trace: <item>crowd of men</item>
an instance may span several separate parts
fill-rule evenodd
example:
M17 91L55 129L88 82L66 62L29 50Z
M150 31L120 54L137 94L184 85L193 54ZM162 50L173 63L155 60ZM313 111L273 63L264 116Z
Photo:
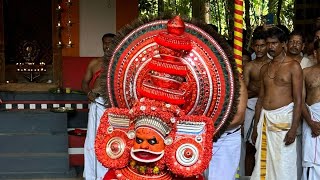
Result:
M317 143L320 133L320 40L320 26L316 27L313 33L313 40L310 44L306 44L305 37L307 37L297 30L290 32L283 26L259 26L253 31L252 40L253 60L245 64L243 76L248 92L248 99L242 136L243 136L243 142L242 155L245 163L243 175L251 176L252 180L262 179L273 180L287 180L292 179L313 180L320 179L320 150Z
M296 30L290 32L283 26L259 26L253 31L251 44L252 56L244 56L252 60L245 63L241 85L238 111L226 132L214 143L212 159L205 174L206 179L225 180L232 180L237 172L239 161L245 168L240 167L243 171L242 175L251 176L252 180L264 179L271 180L287 180L291 179L314 180L320 180L320 149L318 143L320 132L320 24L313 31L313 41L306 41L306 36ZM92 131L86 140L85 149L85 169L84 176L88 179L102 178L107 170L97 161L94 155L94 145L95 131L99 124L98 111L103 111L105 102L99 95L99 83L100 67L104 58L99 58L92 61L89 65L82 85L92 104L90 108L88 130ZM102 37L104 53L114 34L108 34ZM242 153L240 161L240 148Z

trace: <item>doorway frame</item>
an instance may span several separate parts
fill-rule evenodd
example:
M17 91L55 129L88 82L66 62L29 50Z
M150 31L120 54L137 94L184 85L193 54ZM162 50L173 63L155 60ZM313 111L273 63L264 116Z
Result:
M4 0L0 0L0 91L26 91L30 92L31 91L47 91L52 88L62 87L62 49L57 47L58 41L58 36L57 32L56 25L58 21L58 17L56 11L56 7L58 3L58 0L50 0L52 4L52 57L53 59L52 64L53 82L49 84L47 83L6 83L5 79L5 71L6 67L5 60L5 53L4 30L4 4Z

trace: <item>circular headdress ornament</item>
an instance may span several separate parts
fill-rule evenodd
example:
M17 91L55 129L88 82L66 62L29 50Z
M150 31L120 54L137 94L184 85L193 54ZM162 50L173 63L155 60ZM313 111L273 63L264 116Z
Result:
M232 55L231 48L227 45L226 41L213 31L207 31L208 27L202 24L197 24L189 22L184 23L179 16L169 20L154 20L140 21L128 27L118 34L115 38L114 44L106 54L106 67L104 72L105 96L109 99L112 106L122 108L132 108L135 102L142 97L146 97L177 105L187 114L192 115L204 115L213 119L217 132L222 127L226 127L228 120L232 119L232 112L236 107L235 98L239 92L236 88L238 79L236 67Z

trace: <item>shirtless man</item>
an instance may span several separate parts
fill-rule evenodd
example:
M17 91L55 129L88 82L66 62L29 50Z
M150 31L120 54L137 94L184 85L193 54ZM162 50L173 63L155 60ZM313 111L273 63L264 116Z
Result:
M250 176L253 170L254 166L254 161L255 147L251 143L251 133L252 131L255 106L257 101L260 88L260 70L262 66L270 61L267 55L268 50L266 42L266 35L265 37L266 32L264 31L262 26L258 26L253 33L252 42L252 48L256 55L256 59L248 63L244 68L244 74L243 72L244 81L248 90L248 100L245 117L243 136L242 161L244 164L245 168L243 167L245 171L245 176ZM242 173L244 173L242 169Z
M88 94L88 98L90 101L94 101L100 91L100 83L99 76L101 72L101 68L103 63L103 57L99 57L92 60L89 64L87 68L87 70L84 77L82 81L82 90L86 93ZM108 34L103 35L102 40L103 48L103 52L106 52L110 43L111 43L112 39L115 35L110 33L106 33Z
M313 34L313 43L318 39L320 39L320 27L316 29ZM314 62L315 65L317 62L316 58L314 57L314 53L313 53L307 57L309 58L309 59Z
M100 57L92 60L89 64L86 72L84 77L82 81L82 87L83 91L87 93L88 98L91 102L89 111L87 131L87 135L85 140L84 149L84 155L85 159L83 176L88 180L94 180L103 178L107 171L107 170L101 163L97 161L95 154L94 144L95 140L96 132L100 122L100 118L105 110L104 104L106 103L104 99L100 96L100 78L101 69L103 62L104 57ZM102 38L103 47L103 51L106 52L112 40L112 38L116 35L108 33L110 34L105 34Z
M284 31L277 27L271 27L267 32L267 36L266 40L269 54L273 57L273 60L263 66L260 73L261 85L258 101L256 107L254 129L253 128L252 140L255 144L257 150L255 167L250 180L264 179L277 180L298 179L297 150L295 139L297 134L297 129L300 123L301 110L302 104L302 89L303 83L302 70L298 62L286 56L285 51L286 42L287 38Z
M303 168L303 173L302 180L316 180L320 179L320 162L319 158L320 152L320 144L316 142L320 140L320 105L320 38L314 42L314 56L317 60L317 64L311 67L303 69L304 80L305 84L306 106L303 106L303 110L302 112L305 120L303 123L303 160L302 164Z
M212 158L207 169L204 173L206 179L211 180L211 179L218 180L228 180L235 179L240 159L241 139L241 133L240 128L244 121L244 117L248 96L247 90L245 84L241 78L240 80L240 95L238 98L239 102L237 107L237 111L227 129L216 142L213 143Z
M244 80L248 90L248 98L257 97L259 93L260 87L260 70L262 66L270 61L271 60L267 57L267 53L268 51L267 46L265 38L265 31L258 27L253 33L252 42L253 40L252 48L254 51L256 55L256 59L255 60L248 63L247 64L244 68Z
M303 48L304 50L305 45L305 41L301 32L298 31L294 31L289 34L289 40L287 44L287 56L295 60L299 63L300 63L302 69L314 65L313 61L311 61L308 57L304 57L302 53Z

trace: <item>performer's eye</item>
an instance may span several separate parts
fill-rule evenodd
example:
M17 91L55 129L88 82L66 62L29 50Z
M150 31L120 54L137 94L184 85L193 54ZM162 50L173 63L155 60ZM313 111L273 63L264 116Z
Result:
M136 141L139 145L140 144L144 141L143 140L137 137L136 136Z
M158 142L156 138L151 138L153 139L148 139L148 143L151 145L158 144Z

